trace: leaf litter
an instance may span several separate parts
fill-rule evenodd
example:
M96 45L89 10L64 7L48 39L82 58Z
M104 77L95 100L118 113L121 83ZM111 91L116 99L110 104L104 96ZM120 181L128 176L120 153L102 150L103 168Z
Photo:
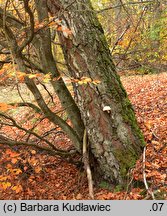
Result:
M16 147L10 148L0 145L0 199L51 199L60 200L72 199L76 200L85 199L89 199L89 195L86 174L74 165L57 156L50 156L39 151L30 148ZM156 194L156 199L167 199L167 87L167 73L162 73L157 75L147 75L143 76L139 75L129 76L121 76L121 80L126 90L131 101L140 127L144 135L147 144L146 147L145 173L147 182L151 191ZM114 199L118 200L125 199L133 199L137 200L142 199L150 199L148 192L145 188L143 176L143 154L136 163L135 167L130 171L129 180L127 183L127 187L123 190L118 186L111 190L110 185L104 184L94 185L94 191L95 199L103 199L101 200ZM62 133L58 133L58 136L50 137L52 139L54 138L56 145L65 149L69 149L72 145L69 139ZM53 128L45 118L38 128L38 132L42 131L47 132L48 128ZM6 126L5 129L12 137L21 132L17 129L13 130ZM22 121L28 113L23 113L21 117L18 112L17 117ZM28 122L24 123L27 128L31 128Z

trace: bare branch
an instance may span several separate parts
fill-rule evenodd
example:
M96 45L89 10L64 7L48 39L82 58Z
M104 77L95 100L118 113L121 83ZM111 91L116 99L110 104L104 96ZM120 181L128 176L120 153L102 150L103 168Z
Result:
M33 61L33 60L29 58L29 59L25 56L27 55L23 55L23 58L25 62L26 66L27 67L34 70L37 70L42 73L46 73L45 72L42 68L38 63Z
M34 36L34 25L35 27L34 20L34 16L32 10L31 12L31 7L30 9L28 2L29 4L29 0L25 0L23 1L24 3L24 7L26 12L28 13L30 21L30 27L27 32L27 37L20 47L19 48L20 52L33 40Z
M54 145L47 140L48 139L43 138L36 133L31 130L28 130L24 128L17 124L17 122L12 118L4 114L0 113L0 116L5 117L3 118L10 120L12 123L13 124L5 123L2 124L6 125L13 127L16 127L21 130L25 131L26 133L34 135L36 137L42 141L46 142L54 151L64 152L64 150L57 149Z
M151 1L147 1L133 2L129 2L117 5L107 7L100 10L97 10L96 13L102 13L108 10L109 10L121 7L128 5L133 5L142 4L155 3L155 0Z
M127 25L126 27L118 38L113 47L112 48L111 53L112 53L119 42L121 39L122 41L122 39L130 27L130 25Z
M62 152L60 151L55 151L49 148L45 147L39 146L33 143L29 143L21 141L15 141L5 137L2 135L0 135L0 144L2 144L7 145L11 147L16 146L21 146L34 147L34 148L42 151L46 151L48 154L53 155L58 155L62 157L72 156L72 155L76 154L76 151L67 152L67 151Z
M136 33L136 32L143 17L145 13L147 8L145 7L147 6L145 6L141 13L141 14L137 23L134 29L133 34ZM131 37L131 38L126 49L124 53L124 57L126 55L133 41L133 37ZM122 60L122 59L115 65L118 66L119 65Z
M145 187L148 193L149 195L150 193L150 197L151 196L154 201L155 199L155 197L153 192L151 191L150 190L147 183L145 169L145 159L146 151L146 147L144 147L143 156L143 178Z
M7 23L12 25L18 28L19 30L24 24L24 23L17 19L15 17L8 13L6 13L6 21ZM4 11L0 6L0 19L3 19Z
M22 107L24 106L29 107L36 111L37 113L41 113L42 112L40 108L34 104L33 104L29 102L21 102L19 103L10 103L9 105L15 106Z
M87 173L88 184L89 188L89 194L92 200L93 199L94 199L93 184L92 175L90 166L89 161L89 156L87 150L87 133L85 128L84 132L83 141L83 161L85 169Z
M54 99L52 95L48 89L47 88L45 84L43 84L38 78L38 80L40 84L48 94L51 99L52 103L55 104L54 101Z

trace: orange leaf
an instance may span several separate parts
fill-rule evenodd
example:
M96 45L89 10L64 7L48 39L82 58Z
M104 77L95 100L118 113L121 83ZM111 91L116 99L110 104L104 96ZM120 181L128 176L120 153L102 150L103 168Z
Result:
M3 111L7 111L9 108L8 104L4 103L0 103L0 110Z
M13 173L14 171L15 175L20 175L18 174L22 173L22 170L20 169L13 169Z
M5 154L6 154L10 155L12 151L10 150L12 149L6 149Z
M8 170L9 168L9 171L12 167L12 165L11 164L7 164L6 166Z
M0 176L0 181L5 181L9 178L7 176Z
M14 158L13 157L11 161L13 164L17 164L15 163L19 160L18 159Z
M6 71L5 69L1 69L0 71L0 75L4 74Z
M3 182L1 183L4 190L5 190L12 185L11 184L10 182Z
M38 166L36 167L35 167L34 171L35 169L35 173L39 173L42 169L42 168Z
M13 190L17 193L21 192L23 189L21 185L16 185L18 186L13 186L12 189Z
M12 151L9 149L7 149L5 153L6 154L11 156L9 157L13 157L11 158L16 157L20 156L20 154L16 152Z
M57 31L62 31L62 26L58 26Z
M33 154L36 154L36 151L35 150L31 150L32 155Z
M146 123L145 121L145 126L150 130L152 126L152 122L151 121L147 121Z

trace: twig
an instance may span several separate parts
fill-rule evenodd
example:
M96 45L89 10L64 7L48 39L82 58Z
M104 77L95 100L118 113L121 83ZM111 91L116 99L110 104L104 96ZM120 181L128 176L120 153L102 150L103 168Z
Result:
M122 39L130 27L130 25L127 25L126 27L118 38L111 50L111 54L113 52L115 48L118 44L121 39L122 41Z
M54 41L53 39L51 42L56 45L58 46L62 46L62 44Z
M73 5L76 1L77 0L75 0L73 1L67 5L64 9L64 12L66 10Z
M83 141L83 162L85 167L86 173L87 171L87 175L89 190L89 194L92 200L93 198L94 200L93 185L92 175L89 163L89 157L87 151L87 133L85 128L84 132Z
M142 11L138 21L134 29L133 34L133 35L130 40L127 47L126 48L126 49L123 55L125 56L127 53L132 43L134 38L134 34L136 33L141 21L143 17L146 12L147 8L145 6L144 9ZM122 60L122 58L116 65L116 67L119 65Z
M55 132L55 130L59 127L54 127L56 128L53 128L50 130L44 133L41 137L43 138L51 134L51 133L56 133L54 134L61 133L65 133L62 131L57 131Z
M30 28L29 28L25 39L21 45L20 44L19 51L21 52L27 45L31 43L34 37L34 25L35 27L34 19L34 15L29 5L29 0L23 0L25 11L29 16Z
M60 151L56 151L51 149L47 147L36 145L35 143L29 143L22 141L18 141L12 140L3 136L4 135L0 135L0 144L7 145L11 147L16 146L22 146L33 147L38 150L45 151L49 154L52 155L58 155L65 158L69 156L71 156L75 154L76 154L76 153L75 149L74 151L63 151L65 152Z
M152 1L147 1L133 2L129 2L121 4L110 6L107 7L100 10L96 11L96 13L101 13L106 11L109 10L121 7L128 5L133 5L142 4L149 3L147 4L152 3L154 3L156 1L154 0Z
M152 198L152 194L148 194L143 200L150 200L148 199ZM154 195L159 193L161 191L159 190L154 190L156 191L152 192Z
M148 186L146 178L145 165L145 159L146 151L146 147L144 147L143 156L143 178L145 187L148 193L149 195L150 193L150 197L151 196L154 201L155 199L155 197L153 192L151 191L150 190Z
M129 180L129 182L127 182L126 191L123 200L126 200L127 199L127 194L128 194L129 188L133 181L134 179L133 174L130 180ZM133 171L131 170L132 173ZM129 173L130 174L130 173ZM130 176L130 175L129 175Z
M48 94L51 99L52 102L55 106L56 104L54 103L54 99L52 95L48 89L47 88L45 84L43 84L37 77L37 79L39 83L44 89Z
M62 152L66 152L66 151L59 149L54 146L54 144L53 144L46 139L41 137L41 136L34 132L30 130L28 130L18 125L16 121L11 117L4 114L0 113L0 117L1 116L8 120L12 122L12 124L8 123L4 123L2 124L7 125L12 127L16 127L21 130L22 130L27 133L33 135L42 141L43 141L49 145L54 151L58 151L64 153Z
M41 109L37 106L36 105L29 102L21 102L19 103L9 103L9 105L19 107L24 107L25 106L33 109L33 111L34 109L36 113L42 113Z

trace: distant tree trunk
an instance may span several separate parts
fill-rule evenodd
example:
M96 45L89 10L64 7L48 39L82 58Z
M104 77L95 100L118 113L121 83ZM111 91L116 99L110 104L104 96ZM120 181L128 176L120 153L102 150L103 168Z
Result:
M60 33L60 39L64 49L65 57L73 77L79 79L83 77L88 77L92 80L99 80L100 84L96 85L91 82L87 84L79 85L76 84L77 90L77 101L88 135L90 150L93 156L97 161L98 164L94 167L95 171L100 171L100 175L106 179L118 183L122 183L130 167L132 167L141 154L144 143L143 137L140 131L130 102L117 74L111 56L102 28L94 12L89 0L68 1L64 0L47 0L48 7L52 15L56 16L64 22L73 33L67 37L64 33ZM104 111L107 107L111 110Z
M157 1L154 7L152 23L152 32L154 32L152 40L152 46L154 50L154 52L158 53L159 51L160 44L160 40L161 22L160 24L162 13L162 3L159 1Z

